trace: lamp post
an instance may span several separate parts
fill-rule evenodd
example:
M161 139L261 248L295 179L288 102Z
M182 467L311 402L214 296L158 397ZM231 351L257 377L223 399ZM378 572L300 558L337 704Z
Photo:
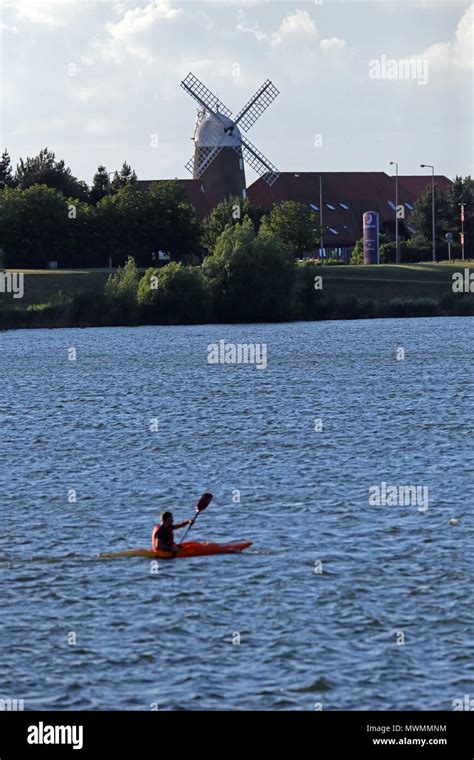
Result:
M395 165L396 169L395 188L395 227L396 249L396 264L400 263L399 243L398 224L398 166L398 162L391 161L389 165Z
M320 255L324 260L324 252L323 229L323 209L322 186L322 179L321 174L319 178L320 192L320 226L321 230L320 235Z
M460 217L461 221L461 240L462 256L462 260L466 259L465 258L465 253L464 232L464 208L466 204L467 203L460 203L457 205L461 207Z
M419 166L422 168L431 168L432 172L432 249L433 253L432 254L432 259L434 263L436 260L436 253L435 230L435 208L434 185L434 166L430 165L422 164Z

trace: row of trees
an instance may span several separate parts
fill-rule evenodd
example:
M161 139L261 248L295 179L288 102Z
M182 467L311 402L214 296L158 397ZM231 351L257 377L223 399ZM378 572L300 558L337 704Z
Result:
M246 200L230 199L220 204L203 223L199 222L194 207L189 204L184 188L174 181L156 183L145 193L130 184L103 198L96 205L64 196L59 190L35 183L26 189L5 187L0 193L0 246L5 255L5 266L13 268L44 268L48 261L56 261L59 267L107 267L111 258L114 266L122 265L129 255L142 267L151 264L153 253L160 249L171 254L172 260L193 263L203 260L205 253L214 251L223 232L228 228L239 227L244 219L249 219L255 233L267 231L275 234L291 256L298 256L318 246L319 231L315 226L314 214L302 204L286 202L274 207L270 214L264 216L262 210L250 209Z
M442 193L435 183L434 201L435 211L435 235L437 244L446 244L445 234L451 231L457 244L460 240L459 234L461 230L460 216L461 212L460 203L465 204L464 213L464 228L466 244L466 251L468 245L472 257L473 247L474 221L474 180L469 176L463 177L456 177L446 194ZM412 246L430 248L432 244L432 192L429 184L427 188L418 199L409 220L409 226L413 229L414 234L410 242Z
M129 255L133 255L141 267L150 264L152 252L159 246L165 250L172 250L176 260L188 257L199 248L200 226L193 209L186 200L184 191L177 183L159 183L148 193L143 193L128 185L112 195L105 197L95 206L76 199L68 199L58 191L45 185L33 185L27 188L5 188L0 194L0 244L5 253L5 267L44 268L48 261L56 261L59 267L107 267L110 257L115 265L123 263Z
M203 223L198 220L194 208L189 203L184 189L177 181L161 182L154 185L145 193L138 190L137 175L126 161L111 178L105 167L99 166L90 187L73 176L70 168L45 147L36 157L20 160L14 172L7 150L3 153L0 162L0 247L4 253L4 265L8 267L45 267L48 261L56 261L60 267L107 267L111 258L114 266L123 264L131 255L140 267L150 265L153 251L160 249L170 253L173 261L190 262L202 260L207 252L213 253L226 228L242 224L247 217L251 222L255 234L268 232L276 236L288 254L298 258L318 248L322 232L327 236L327 229L320 230L318 215L305 205L291 201L276 204L271 211L251 206L248 200L231 198L218 205ZM460 203L465 203L465 230L467 256L471 252L474 232L474 183L471 177L457 177L446 196L435 188L436 233L439 244L443 243L445 232L453 232L458 240ZM430 258L431 236L431 190L429 186L418 201L409 219L414 235L408 246L409 252L416 249L416 258ZM388 260L392 252L387 249Z
M247 200L233 198L219 204L202 224L198 219L194 207L189 204L184 188L176 181L155 183L146 193L139 191L136 174L126 162L110 181L109 173L101 165L95 174L91 188L74 177L64 161L57 160L54 153L45 148L35 157L20 160L14 172L7 150L3 153L0 163L0 244L7 267L44 268L48 261L56 261L59 267L107 267L111 259L114 266L122 265L130 255L142 267L151 264L153 253L160 249L170 253L172 261L193 262L202 260L206 253L214 251L218 238L228 225L238 225L247 217L251 218L256 234L261 226L276 233L289 252L297 257L318 246L319 234L314 213L302 204L291 202L281 204L265 215L264 210L252 207Z
M136 173L127 162L123 163L121 169L109 173L103 165L99 166L93 178L91 187L74 177L70 169L63 160L57 160L54 152L45 147L37 156L20 159L14 172L8 151L4 150L0 160L0 190L4 188L19 188L24 190L36 184L45 185L56 190L61 193L67 198L71 198L96 205L101 199L108 195L113 194L128 185L134 185L137 181Z

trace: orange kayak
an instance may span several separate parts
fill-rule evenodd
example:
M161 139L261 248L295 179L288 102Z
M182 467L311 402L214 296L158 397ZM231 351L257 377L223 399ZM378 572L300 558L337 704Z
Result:
M240 552L252 545L252 542L241 542L222 544L207 542L185 542L179 546L183 547L173 556L172 552L142 548L126 550L110 553L105 553L98 555L102 558L112 558L141 557L151 559L166 559L202 556Z

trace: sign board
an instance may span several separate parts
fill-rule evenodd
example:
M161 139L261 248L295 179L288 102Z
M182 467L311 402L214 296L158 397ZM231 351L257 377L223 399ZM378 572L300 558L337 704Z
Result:
M374 211L368 211L363 214L363 230L364 252L364 264L366 265L379 264L379 214Z

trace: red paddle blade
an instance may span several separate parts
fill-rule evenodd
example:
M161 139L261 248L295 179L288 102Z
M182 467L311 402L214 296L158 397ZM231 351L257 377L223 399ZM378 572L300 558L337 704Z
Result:
M197 504L196 507L197 512L201 512L205 510L212 500L214 496L210 493L205 493L200 499Z

